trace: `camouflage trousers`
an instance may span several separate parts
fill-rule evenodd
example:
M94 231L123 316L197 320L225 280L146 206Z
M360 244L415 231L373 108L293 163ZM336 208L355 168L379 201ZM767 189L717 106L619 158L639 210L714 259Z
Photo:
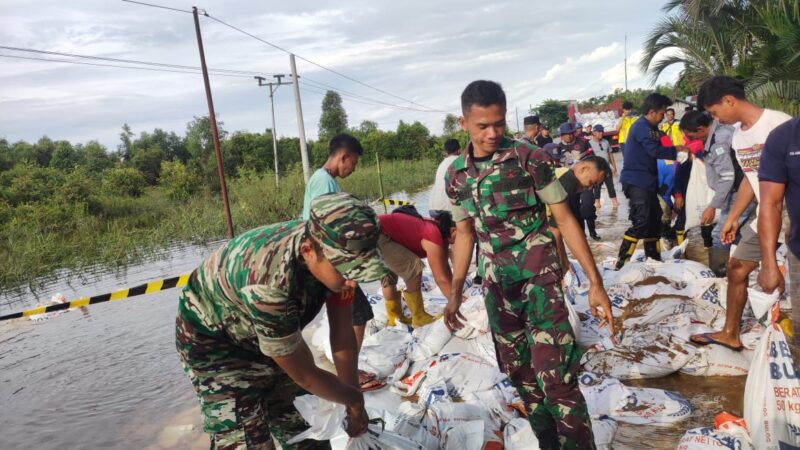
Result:
M529 420L542 449L594 449L595 445L586 403L578 387L580 353L568 318L568 314L561 289L558 284L559 277L556 272L517 282L498 282L484 281L486 305L500 369L506 373L524 401Z
M181 299L176 325L176 345L185 373L189 376L200 402L204 423L204 429L211 437L211 449L224 450L262 450L279 448L284 449L330 449L330 444L326 442L307 440L295 445L286 444L287 440L309 427L294 407L293 402L295 396L305 394L271 359L258 352L258 348L246 349L229 341L224 334L216 335L186 319L181 312L184 303Z

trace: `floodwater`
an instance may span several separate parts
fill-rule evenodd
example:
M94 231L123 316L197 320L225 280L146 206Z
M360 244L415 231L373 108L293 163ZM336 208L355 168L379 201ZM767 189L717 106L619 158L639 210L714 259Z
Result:
M72 311L39 323L23 320L0 323L0 422L5 430L0 449L58 449L81 448L127 449L208 449L208 440L202 431L198 404L189 381L182 371L174 348L174 320L178 290L173 289L146 296L90 306L88 313ZM630 385L677 390L692 402L695 412L690 419L673 426L637 426L621 424L614 445L615 449L673 449L686 429L701 426L713 426L713 416L724 410L741 416L745 377L693 377L678 374L659 379L624 382ZM58 292L71 298L102 293L152 280L189 272L222 242L172 248L162 260L133 266L116 273L99 268L66 281L52 283L34 291L0 293L0 314L22 310L40 304ZM597 261L616 253L619 241L628 224L626 201L620 197L621 207L614 211L604 192L597 226L604 242L591 243ZM409 197L425 213L428 192ZM703 250L690 246L689 256L699 260ZM398 194L397 199L409 198Z

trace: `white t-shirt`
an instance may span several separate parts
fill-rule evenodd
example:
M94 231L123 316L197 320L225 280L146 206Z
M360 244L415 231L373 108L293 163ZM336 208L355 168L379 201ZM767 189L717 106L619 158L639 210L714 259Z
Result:
M753 189L757 201L760 201L758 170L760 162L761 152L769 134L778 126L791 119L791 116L779 111L765 109L759 119L752 127L747 130L741 130L741 124L734 125L734 132L732 140L732 145L735 151L736 157L746 177Z
M438 167L433 188L430 195L428 209L431 210L452 211L452 206L450 200L445 191L445 178L447 170L458 155L449 155L442 161Z
M779 111L765 109L756 123L747 130L742 130L740 123L735 124L732 144L737 160L743 171L746 179L750 183L755 195L756 201L760 202L760 195L758 175L761 153L768 136L778 126L791 119L791 116ZM757 231L757 222L755 219L751 225L752 229ZM758 208L755 215L758 216Z

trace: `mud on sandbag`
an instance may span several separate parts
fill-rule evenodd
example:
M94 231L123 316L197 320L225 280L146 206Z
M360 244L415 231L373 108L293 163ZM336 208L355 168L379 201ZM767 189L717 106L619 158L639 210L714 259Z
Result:
M609 349L603 350L591 349L584 354L581 360L581 364L586 371L605 374L615 378L623 379L639 379L663 377L679 370L695 355L697 349L672 335L667 336L661 335L655 337L650 345L646 347L617 345Z

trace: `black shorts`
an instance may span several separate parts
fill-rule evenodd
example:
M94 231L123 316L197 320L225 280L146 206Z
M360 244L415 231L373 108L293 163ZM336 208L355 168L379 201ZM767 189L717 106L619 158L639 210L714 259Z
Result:
M359 286L355 293L352 308L353 312L352 321L354 326L363 326L370 320L374 318L374 314L371 305L361 287Z

